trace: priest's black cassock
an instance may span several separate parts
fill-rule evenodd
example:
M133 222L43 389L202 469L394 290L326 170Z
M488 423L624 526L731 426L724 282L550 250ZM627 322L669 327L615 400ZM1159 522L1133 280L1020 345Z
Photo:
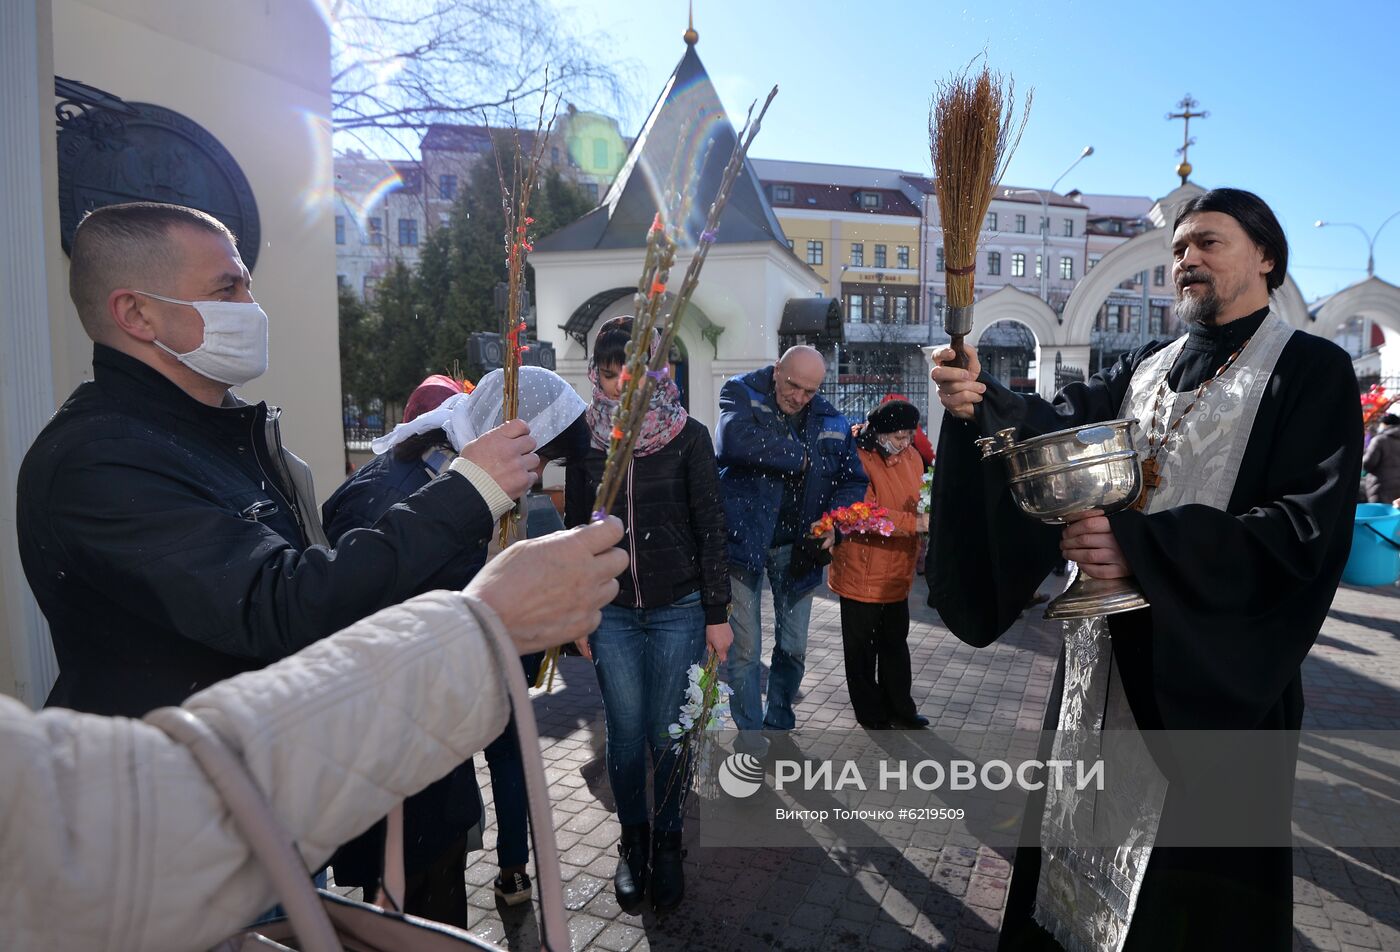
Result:
M1349 356L1330 341L1300 331L1283 346L1254 421L1227 511L1188 504L1150 514L1127 510L1110 516L1113 532L1152 607L1109 617L1110 637L1132 715L1141 730L1297 730L1302 724L1303 696L1300 668L1326 617L1349 552L1362 450L1358 387ZM1154 341L1083 383L1070 384L1052 401L1012 393L983 373L987 390L972 423L944 415L933 488L933 543L928 566L929 602L959 639L978 647L994 642L1015 621L1057 559L1061 528L1036 523L1018 510L1009 493L1004 465L982 463L974 439L1014 425L1018 439L1123 416L1123 401L1136 366L1165 345ZM1290 949L1292 941L1292 854L1289 848L1201 848L1158 846L1151 855L1124 950ZM1263 322L1268 308L1218 327L1193 326L1166 380L1180 394L1209 379ZM1030 918L1041 866L1040 849L1021 848L1017 854L1001 939L1002 950L1057 949L1059 944ZM1229 803L1229 791L1217 787L1200 795L1219 798L1222 812L1265 812L1286 843L1297 744L1275 734L1271 784L1279 793L1271 803ZM1168 789L1158 842L1173 842L1190 793L1174 782ZM1063 688L1063 652L1044 727L1055 730ZM1037 841L1044 794L1029 803L1025 823Z

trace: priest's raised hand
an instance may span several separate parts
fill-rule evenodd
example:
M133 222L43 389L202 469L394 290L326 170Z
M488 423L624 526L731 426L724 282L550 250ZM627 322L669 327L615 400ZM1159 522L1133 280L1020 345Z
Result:
M937 387L940 402L949 413L960 419L969 421L973 419L975 407L982 399L987 387L977 379L982 370L975 347L969 344L963 344L968 358L968 366L965 370L952 365L956 353L951 347L947 347L933 355L930 377Z

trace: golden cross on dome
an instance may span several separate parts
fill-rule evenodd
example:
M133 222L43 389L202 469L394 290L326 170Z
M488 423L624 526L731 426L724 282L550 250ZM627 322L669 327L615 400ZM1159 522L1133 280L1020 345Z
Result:
M1209 111L1193 111L1201 104L1188 93L1176 106L1182 112L1176 113L1167 113L1166 120L1171 121L1178 119L1184 120L1183 143L1182 147L1177 150L1183 159L1176 170L1181 179L1182 185L1186 184L1193 169L1188 160L1188 148L1195 143L1195 139L1189 136L1189 123L1192 118L1209 118Z

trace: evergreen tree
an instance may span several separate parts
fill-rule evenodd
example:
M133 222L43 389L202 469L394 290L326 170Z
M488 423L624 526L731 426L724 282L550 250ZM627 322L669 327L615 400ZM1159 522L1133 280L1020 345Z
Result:
M419 292L413 272L400 260L396 260L392 268L378 283L372 308L378 319L374 335L374 354L381 366L382 386L380 396L387 406L401 408L413 390L423 378L437 369L432 364L429 349L435 332L419 303Z
M374 359L372 345L377 319L361 299L346 285L338 288L338 312L341 389L347 417L363 417L368 413L367 404L382 392L381 365Z
M507 279L503 210L494 154L486 153L475 166L459 193L446 226L429 230L422 245L416 273L398 260L379 282L372 304L367 305L345 288L340 295L342 389L348 403L356 403L363 413L377 399L389 409L400 408L414 387L429 373L450 373L458 366L472 381L480 378L484 368L467 365L467 343L473 332L500 332L502 320L494 305L494 287ZM531 201L531 237L538 238L574 221L593 208L586 194L551 168L542 172ZM534 295L534 270L526 268L527 289ZM502 167L510 168L510 155L502 155Z

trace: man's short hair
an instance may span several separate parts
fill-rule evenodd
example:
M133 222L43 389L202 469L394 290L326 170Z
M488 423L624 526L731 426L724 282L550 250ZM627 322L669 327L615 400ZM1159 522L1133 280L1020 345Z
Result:
M107 206L89 212L78 225L72 240L69 280L70 295L89 336L98 341L107 334L107 326L104 318L107 299L113 290L122 287L151 287L168 278L179 265L178 249L169 239L169 231L176 226L199 228L225 237L236 244L236 239L226 226L205 212L179 205L149 202L137 202Z
M1210 190L1191 199L1182 206L1173 225L1173 232L1189 218L1203 212L1219 212L1234 218L1252 241L1272 264L1272 269L1266 277L1267 289L1272 292L1282 285L1287 273L1288 245L1282 226L1268 205L1258 196L1248 191L1232 188L1219 188Z
M1390 427L1400 425L1400 417L1394 414L1388 413L1383 415L1380 421L1383 425Z

